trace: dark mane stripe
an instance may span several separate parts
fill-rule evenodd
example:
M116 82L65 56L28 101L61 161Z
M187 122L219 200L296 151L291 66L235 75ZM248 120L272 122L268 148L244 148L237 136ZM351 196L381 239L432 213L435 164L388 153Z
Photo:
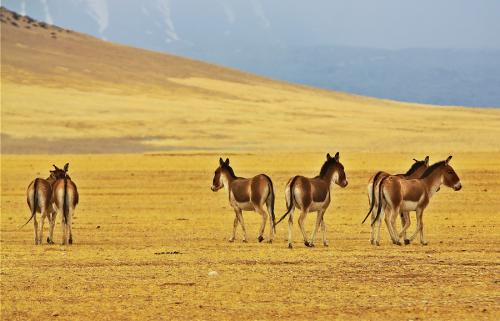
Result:
M229 165L225 165L225 166L222 167L226 169L227 169L229 173L232 178L238 178L235 174L233 170Z
M324 177L329 169L332 165L337 163L337 160L334 158L331 159L326 161L322 166L320 172L319 177Z
M441 161L434 164L427 168L425 172L422 174L421 178L424 178L428 176L436 169L441 166L445 164L445 161Z
M418 170L419 167L423 165L421 164L425 162L423 161L417 161L419 162L415 162L411 167L404 175L404 176L408 176L413 174L416 170Z

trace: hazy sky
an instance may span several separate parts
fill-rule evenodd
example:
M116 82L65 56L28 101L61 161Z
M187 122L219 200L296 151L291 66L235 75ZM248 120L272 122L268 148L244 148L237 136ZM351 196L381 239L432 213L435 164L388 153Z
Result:
M396 49L416 47L441 48L500 48L500 0L291 0L74 0L3 0L2 4L9 8L66 27L108 38L106 30L110 36L113 25L118 25L127 34L126 27L145 30L153 15L161 16L166 26L164 30L173 41L184 40L195 43L208 39L215 39L223 33L235 35L235 39L249 38L258 40L266 38L280 44L315 45L345 45ZM124 43L137 43L132 39L125 39ZM143 13L147 6L149 15ZM137 37L131 34L128 38Z

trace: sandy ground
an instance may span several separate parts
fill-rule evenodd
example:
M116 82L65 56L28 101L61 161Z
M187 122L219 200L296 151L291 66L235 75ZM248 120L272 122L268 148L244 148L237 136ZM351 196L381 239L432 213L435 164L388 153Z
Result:
M241 243L241 228L234 243L228 243L234 214L227 204L227 194L210 192L212 177L219 155L199 154L153 155L2 156L1 243L1 312L2 320L29 320L52 319L68 320L165 319L218 319L257 320L272 319L415 320L445 320L499 319L499 271L500 154L457 154L452 162L462 179L464 189L457 193L445 188L436 195L424 216L429 246L415 244L399 247L391 244L386 229L382 227L382 243L379 248L369 245L369 226L360 224L367 208L366 182L375 169L382 168L395 172L405 171L415 155L399 154L341 154L350 183L347 189L334 188L332 203L326 214L330 247L324 248L319 241L315 248L304 248L296 222L294 233L295 249L289 250L285 245L286 225L278 225L275 243L257 243L258 215L250 211L244 214L250 239L249 243ZM65 161L70 161L70 172L80 191L81 201L76 211L73 246L49 245L34 246L32 223L19 231L19 226L30 216L25 199L25 188L36 173L43 177L53 162L61 166ZM243 154L229 155L237 175L247 177L264 171L273 178L277 196L277 213L282 215L284 208L283 189L288 177L295 174L316 175L325 155L305 154ZM311 213L307 219L307 230L310 234L315 215ZM57 243L61 238L59 217L55 235ZM432 160L436 161L447 156L430 154ZM208 277L209 271L216 271L218 276Z

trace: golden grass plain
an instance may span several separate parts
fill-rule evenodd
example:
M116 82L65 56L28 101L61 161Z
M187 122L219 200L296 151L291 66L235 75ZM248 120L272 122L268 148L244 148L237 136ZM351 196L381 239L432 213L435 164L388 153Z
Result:
M457 154L452 161L465 187L459 192L444 188L436 195L424 216L428 247L417 244L399 247L392 244L383 225L381 247L369 245L369 226L359 224L367 210L366 183L375 168L385 168L393 172L402 172L412 163L410 154L341 153L350 184L346 189L333 188L333 201L326 214L330 247L305 248L296 223L294 233L295 249L289 250L285 241L287 224L278 225L275 243L257 243L258 215L252 212L244 212L250 243L241 243L241 227L235 243L228 243L234 215L224 192L213 193L210 189L213 172L218 162L218 154L187 154L20 156L4 155L2 159L2 219L1 262L2 320L29 320L55 318L67 320L166 319L225 319L252 320L279 319L407 320L496 319L498 312L499 239L498 235L500 199L500 166L498 153ZM81 201L76 211L73 246L49 245L33 246L33 225L18 228L30 216L25 201L25 188L35 173L44 176L52 162L59 164L70 161L70 172L79 189ZM229 155L236 174L246 177L262 172L268 173L273 179L277 194L276 211L279 216L284 210L284 184L294 174L316 175L325 155L316 153L280 154L269 153L259 154L246 153ZM306 231L311 232L315 214L308 214ZM55 231L55 240L60 243L61 233L59 221ZM217 277L207 276L211 270L219 272ZM434 161L446 157L432 154Z
M14 21L12 14L2 9L1 102L1 267L0 278L2 320L234 319L243 320L285 319L402 320L498 319L500 176L500 110L429 106L374 99L279 82L202 62L126 47L50 26L36 26L24 18ZM264 172L273 178L276 190L278 215L284 211L283 191L286 180L296 174L317 175L326 153L339 151L349 179L348 189L334 188L333 202L326 213L330 247L304 248L295 223L295 249L286 249L286 225L279 225L275 244L257 244L258 215L248 212L244 214L251 241L247 244L241 243L241 229L236 243L227 243L234 215L223 192L213 194L209 188L219 156L229 156L237 175L249 176ZM443 188L434 198L424 217L429 245L392 246L383 226L381 247L369 245L369 226L359 224L367 211L366 181L377 169L403 173L415 159L430 155L432 163L450 155L464 187L459 193ZM29 216L24 193L34 176L45 177L52 164L70 163L70 174L78 185L81 201L76 210L73 246L34 246L32 224L18 230ZM308 215L307 224L309 234L315 215ZM60 242L60 217L54 236ZM213 269L220 274L213 279L207 276Z

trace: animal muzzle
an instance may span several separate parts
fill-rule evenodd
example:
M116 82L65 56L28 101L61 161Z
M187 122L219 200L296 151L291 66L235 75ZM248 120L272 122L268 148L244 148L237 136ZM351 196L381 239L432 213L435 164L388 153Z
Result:
M348 183L348 182L349 181L345 180L343 181L342 182L341 187L345 188L346 186L347 188Z
M462 186L460 182L459 182L453 186L453 188L456 192L457 191L461 190Z
M218 191L221 187L217 187L219 186L212 185L211 188L212 191L214 192Z

